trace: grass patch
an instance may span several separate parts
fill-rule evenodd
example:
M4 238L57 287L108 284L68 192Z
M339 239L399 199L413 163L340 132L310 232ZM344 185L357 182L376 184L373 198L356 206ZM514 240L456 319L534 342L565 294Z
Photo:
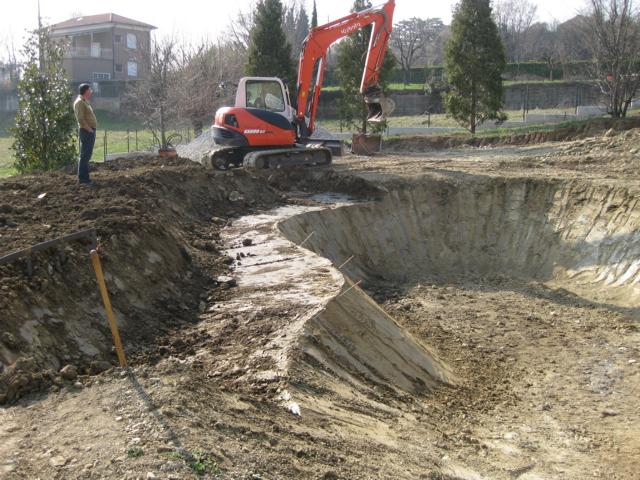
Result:
M190 452L186 450L173 452L169 454L170 457L183 460L192 470L192 471L198 475L203 475L207 474L216 476L222 473L221 469L210 453L197 449Z
M127 456L130 458L137 458L143 455L144 453L143 449L141 447L133 446L135 447L130 447L127 451Z
M4 136L0 136L0 178L10 176L15 174L16 172L13 166L13 158L12 156L13 152L10 148L13 141L12 137Z
M388 118L388 123L390 127L399 127L414 128L427 127L452 128L458 129L462 132L466 131L453 119L444 114L433 114L429 116L425 115L399 116L392 116ZM562 114L574 115L574 109L545 109L543 110L530 110L529 114L564 115ZM319 119L318 124L324 128L328 129L335 132L340 131L340 122L336 119ZM508 117L507 122L522 122L522 110L513 110L505 112ZM514 128L533 128L535 125L522 123L522 127L519 126L509 127L510 130ZM552 127L558 124L546 124Z

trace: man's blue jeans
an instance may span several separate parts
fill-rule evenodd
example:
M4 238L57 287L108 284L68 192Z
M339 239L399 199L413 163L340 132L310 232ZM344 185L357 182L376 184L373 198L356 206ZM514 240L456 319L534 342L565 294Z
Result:
M87 183L90 181L89 172L89 162L92 156L94 146L96 137L96 131L90 132L80 127L79 134L81 149L80 157L78 165L78 181L81 183Z

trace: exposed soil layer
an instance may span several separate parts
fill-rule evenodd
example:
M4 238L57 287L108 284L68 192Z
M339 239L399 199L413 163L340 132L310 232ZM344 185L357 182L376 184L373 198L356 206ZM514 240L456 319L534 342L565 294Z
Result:
M335 170L209 174L196 165L159 163L147 166L121 162L95 176L102 185L130 185L131 194L101 197L103 205L131 202L136 208L121 231L116 214L112 224L98 224L105 248L105 269L127 286L119 290L114 277L109 280L114 305L121 312L132 370L110 369L97 375L53 373L63 362L49 366L56 384L44 393L27 395L0 411L0 474L10 478L190 478L201 473L210 478L275 478L348 479L393 478L458 479L634 478L638 469L639 342L640 222L637 154L640 138L634 130L618 135L527 148L461 149L431 154L348 158L336 163ZM53 259L51 269L39 267L33 280L25 279L23 265L12 266L0 290L11 306L8 331L18 340L24 320L39 321L33 312L23 318L17 305L32 301L51 310L38 324L38 331L56 332L57 303L64 303L65 324L78 316L77 333L85 335L90 302L103 338L88 336L103 357L113 361L88 265L83 281L93 297L79 295L73 275L85 262L83 246L73 246L60 275ZM31 199L44 192L39 181L63 193L74 189L71 178L62 176L9 179L0 192L3 197L21 189L4 187L13 182L35 183L33 191L14 203L28 232L22 244L16 219L0 232L15 248L34 242L47 216L69 226L56 234L87 226L80 218L55 213L78 201L73 195L49 211ZM140 241L128 243L128 255L114 249L140 230L161 260L154 263ZM77 353L77 337L48 333L52 353L59 340ZM342 191L362 197L358 202L309 195L313 192ZM37 357L26 340L16 361ZM37 289L31 286L39 278L58 274ZM69 360L82 366L88 355ZM23 283L32 290L19 296ZM165 304L155 302L166 291ZM233 279L217 279L227 271Z
M2 212L0 222L3 254L89 227L97 228L106 280L128 353L143 348L151 340L198 318L200 301L224 296L223 287L215 279L229 267L218 249L219 231L232 216L281 201L281 196L263 182L240 170L213 176L188 160L142 159L137 161L115 161L99 167L95 173L96 188L77 187L74 177L63 173L11 178L0 183ZM33 276L29 278L24 260L0 266L0 309L2 317L0 348L0 403L13 400L23 393L61 380L56 372L65 364L74 364L84 372L105 370L114 360L111 337L97 289L86 242L61 244L52 250L33 255Z

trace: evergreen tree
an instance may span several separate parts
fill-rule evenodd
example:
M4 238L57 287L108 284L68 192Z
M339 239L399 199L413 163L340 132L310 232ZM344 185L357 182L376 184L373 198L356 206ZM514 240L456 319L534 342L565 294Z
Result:
M355 128L361 133L367 133L367 126L368 109L360 92L360 87L367 55L372 26L370 25L353 33L338 44L337 53L336 75L341 89L341 96L338 101L338 106L341 123L346 126ZM396 61L389 49L387 50L379 78L379 83L386 97L389 93L389 79L391 78ZM371 2L367 0L355 0L351 11L354 12L371 7ZM377 132L386 129L386 121L372 125L372 131Z
M313 8L312 12L311 23L310 27L312 28L316 28L318 25L318 18L317 13L316 0L314 0L313 3Z
M296 39L296 44L292 45L297 49L292 53L297 57L304 41L309 33L309 18L303 4L300 8L296 21L295 35Z
M445 104L448 114L475 135L476 127L486 120L504 121L507 117L501 110L503 106L503 88L501 76L506 66L505 52L497 27L492 17L492 11L489 0L461 0L455 8L451 28L451 37L446 46L445 59L445 69L450 89L445 98Z
M292 55L291 46L287 40L282 26L283 22L283 7L280 0L260 0L256 8L254 25L251 31L245 72L251 76L274 76L285 80L290 84L294 84L296 76Z
M73 96L68 79L62 65L64 49L62 44L53 40L47 29L42 28L33 32L27 41L23 53L25 60L23 75L17 86L19 108L15 116L14 125L10 130L14 137L13 149L15 158L14 166L21 173L56 169L73 163L77 152L76 143L76 124L72 107Z

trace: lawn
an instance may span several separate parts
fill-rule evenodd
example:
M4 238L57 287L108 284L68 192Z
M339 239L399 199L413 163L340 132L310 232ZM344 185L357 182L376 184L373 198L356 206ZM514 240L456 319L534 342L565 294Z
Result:
M431 114L433 115L394 116L388 117L388 124L392 127L435 127L460 128L460 126L456 121L444 114ZM574 111L571 107L570 109L561 109L529 110L530 114L562 115L562 114L573 115ZM324 128L336 132L340 131L340 122L336 119L319 119L317 123ZM523 127L532 127L532 124L526 124L522 123L522 114L522 110L506 111L508 117L507 121L510 123L521 123Z
M13 160L11 156L10 146L12 142L12 138L7 136L0 136L0 178L8 176L15 174L15 171L12 166Z

